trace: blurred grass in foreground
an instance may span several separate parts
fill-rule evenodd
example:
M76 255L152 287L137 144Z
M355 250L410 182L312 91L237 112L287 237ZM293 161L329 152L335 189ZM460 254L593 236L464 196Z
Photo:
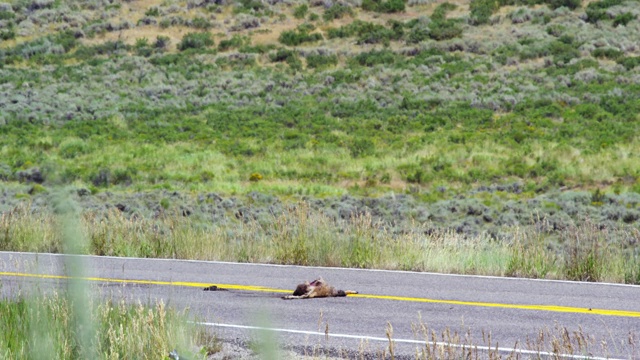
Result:
M73 321L77 308L73 300L62 294L56 292L52 294L31 296L20 296L16 299L0 299L0 359L40 359L46 354L46 359L165 359L171 350L177 347L179 354L188 354L190 359L203 358L207 352L215 352L219 345L214 337L208 334L204 328L187 322L187 313L168 308L161 301L152 306L133 304L113 300L93 301L85 311L89 316L81 326L76 326ZM203 347L199 357L192 351L199 346ZM90 323L95 331L89 332L84 326ZM84 333L84 339L79 339L78 335Z

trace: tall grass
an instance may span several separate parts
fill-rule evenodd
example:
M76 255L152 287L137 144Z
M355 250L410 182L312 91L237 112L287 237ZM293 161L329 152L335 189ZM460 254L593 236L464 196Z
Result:
M407 230L395 232L375 221L366 213L345 220L333 218L313 210L304 202L277 214L273 214L261 221L244 218L228 223L208 224L175 214L166 214L154 219L137 217L128 218L117 210L100 216L93 213L85 213L80 222L81 231L89 242L83 253L100 255L212 260L407 270L577 280L640 283L640 258L609 239L640 239L640 233L619 231L615 233L600 230L590 223L561 231L558 239L552 239L543 233L535 230L516 228L504 229L510 241L498 241L487 235L466 236L452 232L427 230L418 224ZM25 251L49 251L60 248L61 235L55 219L45 212L30 212L27 207L19 207L0 218L0 242L4 250Z
M167 308L163 302L159 302L152 306L143 305L139 303L133 305L111 299L106 301L92 302L87 309L90 322L95 325L95 331L87 334L86 342L78 341L78 334L87 330L73 326L74 313L77 309L72 300L65 294L55 293L30 297L21 296L16 299L0 298L0 357L4 359L40 359L46 354L46 359L164 359L174 347L180 354L189 354L189 359L204 358L204 353L215 351L219 345L214 337L207 334L205 329L187 321L187 313ZM204 349L198 358L194 351L198 346Z

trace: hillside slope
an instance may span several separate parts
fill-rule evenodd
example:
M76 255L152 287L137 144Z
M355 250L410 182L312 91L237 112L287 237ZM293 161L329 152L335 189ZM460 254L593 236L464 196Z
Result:
M507 239L518 226L566 240L574 226L587 223L597 229L623 229L623 235L602 235L628 249L638 240L640 177L640 47L640 7L636 0L465 1L381 0L318 1L242 0L135 1L20 0L0 4L0 185L3 189L0 211L8 211L23 202L38 210L48 205L51 189L70 184L80 205L98 213L118 209L132 218L173 212L209 223L267 219L291 203L303 201L339 223L367 213L399 235L406 231L451 231L471 237L486 232L492 239Z

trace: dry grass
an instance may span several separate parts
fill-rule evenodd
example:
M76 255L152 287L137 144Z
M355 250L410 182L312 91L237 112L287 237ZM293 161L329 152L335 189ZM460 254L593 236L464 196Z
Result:
M568 229L560 234L563 245L558 251L549 247L543 234L514 228L511 232L512 240L508 242L496 241L485 235L467 236L445 231L425 233L426 229L417 224L412 229L395 233L365 214L346 220L334 219L313 210L303 202L261 221L245 219L235 222L207 226L176 214L161 214L157 219L127 218L117 210L104 215L85 213L80 221L82 236L88 239L88 244L78 251L87 254L249 262L407 270L470 274L635 283L640 280L640 264L619 246L607 242L611 238L640 238L640 233L610 233L596 229L594 224ZM59 222L50 215L43 213L31 213L26 206L2 215L0 219L0 245L4 250L46 252L58 252L61 248Z

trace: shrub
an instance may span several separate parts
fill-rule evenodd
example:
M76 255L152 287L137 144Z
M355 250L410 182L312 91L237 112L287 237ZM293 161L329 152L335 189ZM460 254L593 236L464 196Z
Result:
M323 36L319 33L308 33L308 31L303 28L298 27L298 29L289 31L283 31L280 35L278 40L283 44L290 46L296 46L306 42L313 42L323 40Z
M598 48L591 53L592 56L598 58L605 58L615 60L623 56L624 54L623 52L617 49L611 48Z
M556 9L562 7L566 7L572 10L574 10L578 8L582 5L582 0L546 0L547 5L552 9Z
M183 51L189 49L202 49L214 45L214 42L212 38L210 33L204 32L202 33L188 33L183 37L181 41L178 45L178 50Z
M613 26L616 27L620 25L626 26L629 22L636 19L636 15L633 14L629 12L625 12L625 13L620 14L615 17L613 22Z
M498 2L495 0L472 0L470 4L470 21L472 25L480 25L487 24L489 21L491 16L498 10L499 6Z
M170 43L170 38L166 36L160 35L158 35L154 44L154 47L158 49L167 49Z
M328 34L329 38L341 38L357 36L358 38L358 44L368 44L383 43L388 44L390 40L399 40L403 35L403 29L402 24L391 23L394 28L390 29L382 25L372 23L358 20L356 20L349 24L338 28L332 28L328 30Z
M203 30L207 30L211 28L213 26L209 20L201 17L196 17L190 22L190 26L197 29Z
M368 66L368 67L381 64L392 64L396 62L398 56L393 52L387 49L381 50L373 50L368 52L364 52L357 55L354 59L357 63L363 66Z
M307 66L311 68L323 68L337 65L338 61L338 58L336 54L329 55L311 54L306 57L307 62Z
M0 180L5 181L7 181L11 179L13 175L13 173L10 166L6 164L0 163Z
M13 29L9 29L9 30L0 31L0 40L4 40L3 41L15 39L16 35L15 31Z
M461 36L463 32L462 28L457 25L457 23L448 20L443 22L431 22L430 27L429 37L435 40L439 41L451 39Z
M445 2L437 6L432 15L432 20L437 21L441 21L446 19L446 14L451 11L456 9L457 5L449 3L450 2Z
M280 48L277 52L270 54L270 60L273 62L286 62L291 68L298 69L302 69L302 64L298 56L294 51L286 49Z
M249 181L253 182L257 182L263 179L263 177L260 173L254 172L256 173L252 173L249 178Z
M349 147L352 157L356 158L359 157L363 157L373 155L375 150L375 144L371 139L367 138L358 138L353 140Z
M69 159L74 158L87 152L88 145L83 140L76 138L71 138L61 143L59 149L59 153L61 157Z
M240 6L233 10L237 13L246 12L244 13L249 12L258 13L267 10L265 3L259 0L240 0Z
M358 40L358 44L373 44L380 43L389 44L389 40L395 40L399 39L402 35L402 33L398 34L398 33L381 25L376 25L371 31L365 32L359 35Z
M362 5L363 10L372 11L383 13L394 13L401 12L405 11L405 0L389 0L385 1L377 0L363 0Z
M606 14L605 9L613 6L622 4L624 0L600 0L602 1L597 1L589 3L586 10L587 20L588 22L595 23L608 17Z
M432 17L432 21L429 25L429 37L435 40L440 41L460 37L463 31L459 24L459 20L447 19L446 15L448 12L457 8L457 5L446 2L439 5L434 11Z
M381 27L383 26L360 20L355 20L350 23L339 28L332 28L328 29L327 34L329 39L338 38L344 38L358 36L371 31L377 27Z
M145 11L145 16L153 17L157 17L160 16L160 9L157 7L155 6L150 8Z
M137 40L136 38L136 43L134 44L134 48L138 56L147 57L151 56L153 52L153 49L149 46L149 42L147 38L138 38Z
M388 13L394 13L401 12L405 11L405 1L403 0L389 0L382 2L379 7L379 12Z
M305 4L303 4L295 8L293 14L296 19L303 19L306 15L308 11L308 6Z
M550 43L548 48L549 52L553 57L555 63L559 63L566 64L572 59L580 57L580 52L571 44L566 42L569 40L562 41L558 40Z
M0 11L0 20L13 20L15 17L15 13L11 11L6 11L2 10L4 11Z
M630 70L640 65L640 57L624 57L617 59L616 62L622 65L628 70Z
M405 37L405 41L409 44L416 44L426 40L430 38L429 35L430 30L429 27L429 22L422 19L418 19L418 21L416 21L411 25L411 29Z
M344 17L346 15L353 16L353 11L350 6L339 3L334 3L332 6L326 9L323 15L323 19L326 21L330 21Z
M221 51L226 51L232 48L239 48L243 46L247 41L248 40L244 37L236 35L234 35L231 39L227 39L219 41L218 50Z

